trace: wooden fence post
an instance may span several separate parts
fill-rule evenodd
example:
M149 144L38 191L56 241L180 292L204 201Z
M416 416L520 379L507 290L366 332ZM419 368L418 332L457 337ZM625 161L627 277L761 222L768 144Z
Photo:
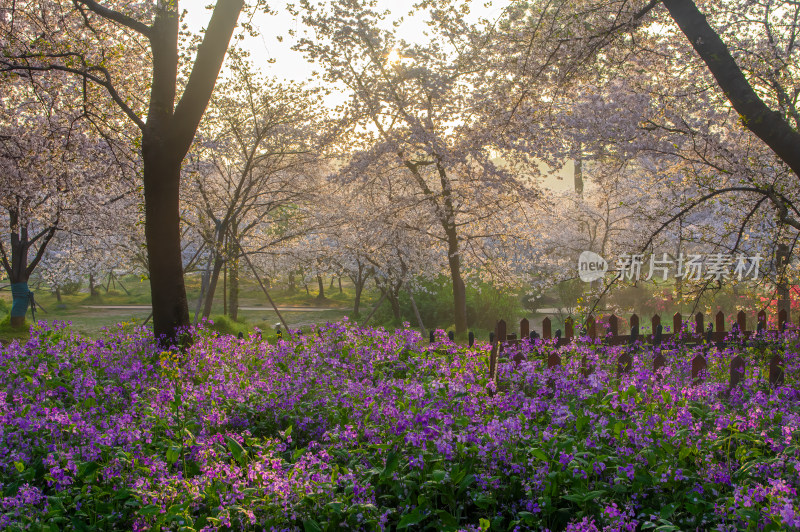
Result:
M704 333L704 317L702 312L698 312L695 317L695 334L699 336L701 341Z
M520 322L520 339L523 340L529 337L530 329L530 324L528 319L524 318Z
M655 339L656 332L661 323L660 315L656 314L651 317L651 334L653 339L653 343L657 345ZM660 344L660 337L658 342Z
M495 333L495 340L499 345L507 340L507 333L506 322L503 320L499 320L497 323Z
M659 353L654 357L653 362L653 373L657 373L659 369L665 366L666 360L663 354ZM660 379L660 375L657 375L657 378Z
M632 366L632 358L630 354L626 352L620 355L617 360L617 375L626 374L630 373Z
M692 362L691 373L693 384L697 384L702 381L704 377L703 372L707 371L707 362L705 358L702 354L698 354L693 358Z
M613 338L618 336L618 318L612 314L608 320L608 329L611 333Z
M682 329L682 315L678 312L676 312L673 317L673 334L675 339L677 339L679 334Z
M745 367L745 363L743 358L739 355L738 355L732 359L730 367L729 389L731 389L738 385L744 378Z
M739 311L737 315L737 322L739 329L740 333L743 338L746 333L747 327L747 322L746 315L744 311Z
M587 354L583 354L581 361L581 371L584 378L586 378L594 372L594 366L589 367L588 362Z
M564 325L565 329L565 338L568 344L573 338L574 336L574 319L570 316L565 319Z
M592 339L596 339L597 336L596 321L593 315L590 315L587 320L587 324L588 334Z
M725 318L724 314L721 310L716 314L715 321L715 328L720 340L724 340L724 336L725 328Z
M552 338L552 332L551 328L552 326L551 321L549 317L545 317L542 324L542 331L543 329L542 337L544 340L548 340Z
M772 357L770 361L769 368L769 381L770 385L776 386L784 384L784 371L783 364L784 364L782 356L778 354Z
M785 331L787 320L787 313L786 309L781 309L778 313L778 330L782 332Z

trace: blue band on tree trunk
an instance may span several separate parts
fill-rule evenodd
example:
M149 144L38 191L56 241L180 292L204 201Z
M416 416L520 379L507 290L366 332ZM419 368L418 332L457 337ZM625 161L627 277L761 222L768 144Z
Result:
M30 298L30 293L27 282L17 283L11 284L11 289L13 300L11 312L11 317L25 317L27 311Z

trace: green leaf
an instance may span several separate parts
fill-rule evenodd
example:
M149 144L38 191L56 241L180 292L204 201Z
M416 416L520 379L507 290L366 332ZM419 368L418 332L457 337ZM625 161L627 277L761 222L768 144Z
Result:
M180 456L180 450L174 446L170 446L166 452L166 456L167 462L171 464L176 462Z
M18 472L21 473L25 468L24 464L22 462L16 461L15 460L14 465L15 467Z
M479 526L482 531L484 531L489 530L491 526L491 522L487 519L483 518L479 518Z
M549 457L545 454L543 450L534 448L530 450L531 454L536 458L542 461L547 462L549 461Z
M308 519L303 521L304 532L322 532L322 528L314 519Z
M385 480L390 478L398 466L399 462L398 456L394 453L388 453L386 461L386 465L380 475L381 480Z
M397 530L404 529L412 525L418 524L420 522L426 517L419 514L419 509L416 509L412 512L402 517L400 521L397 526Z
M226 435L227 446L230 451L238 462L243 463L246 458L246 452L240 444L235 440L229 436Z
M85 480L91 478L96 472L99 468L99 464L96 462L89 462L82 465L78 473L78 475L80 478Z

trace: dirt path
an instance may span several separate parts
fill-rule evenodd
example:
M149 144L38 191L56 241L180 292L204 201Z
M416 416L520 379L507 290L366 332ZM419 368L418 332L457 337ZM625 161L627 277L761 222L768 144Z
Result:
M81 308L100 310L138 310L147 311L151 310L151 306L147 305L85 305ZM289 307L279 306L278 309L281 312L304 312L347 311L348 309L340 307ZM251 307L245 306L238 309L242 311L263 311L274 312L273 307Z

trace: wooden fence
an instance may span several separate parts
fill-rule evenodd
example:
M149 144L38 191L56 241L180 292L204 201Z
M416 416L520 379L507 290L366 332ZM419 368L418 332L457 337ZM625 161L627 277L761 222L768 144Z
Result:
M742 310L737 315L731 331L726 331L725 314L720 311L715 316L715 323L704 329L704 314L698 312L694 317L694 332L684 324L682 314L676 313L673 317L673 325L670 333L664 335L660 315L654 315L651 319L652 333L645 336L639 334L640 319L635 313L629 318L630 334L619 335L619 318L613 315L609 316L602 339L606 345L639 345L647 343L657 346L670 339L688 345L704 344L709 347L715 344L722 347L726 339L741 343L749 338L764 336L765 332L785 331L788 322L785 309L777 315L778 331L767 331L767 314L763 310L757 314L756 331L748 330L746 315ZM497 380L497 365L500 354L510 346L521 346L525 338L536 339L540 336L530 330L530 323L526 318L520 321L520 336L508 334L505 320L498 321L495 330L490 339L492 346L490 357L490 378ZM563 337L559 329L553 337L551 319L543 319L541 337L546 340L556 339L553 345L562 346L571 343L575 336L575 324L571 317L565 320ZM772 386L784 383L783 357L774 355L769 362L769 381ZM745 362L740 354L730 361L729 391L744 378ZM707 372L708 364L705 355L699 352L692 360L691 373L694 384L701 382ZM626 351L619 356L616 362L618 375L631 372L633 361L630 351ZM582 335L598 339L598 322L590 315ZM556 353L549 353L546 366L551 369L561 366L561 357ZM663 354L657 352L652 361L652 370L656 371L667 363ZM581 363L582 372L585 377L594 371L584 354ZM518 364L527 357L518 351L512 359ZM471 335L470 346L474 342Z

